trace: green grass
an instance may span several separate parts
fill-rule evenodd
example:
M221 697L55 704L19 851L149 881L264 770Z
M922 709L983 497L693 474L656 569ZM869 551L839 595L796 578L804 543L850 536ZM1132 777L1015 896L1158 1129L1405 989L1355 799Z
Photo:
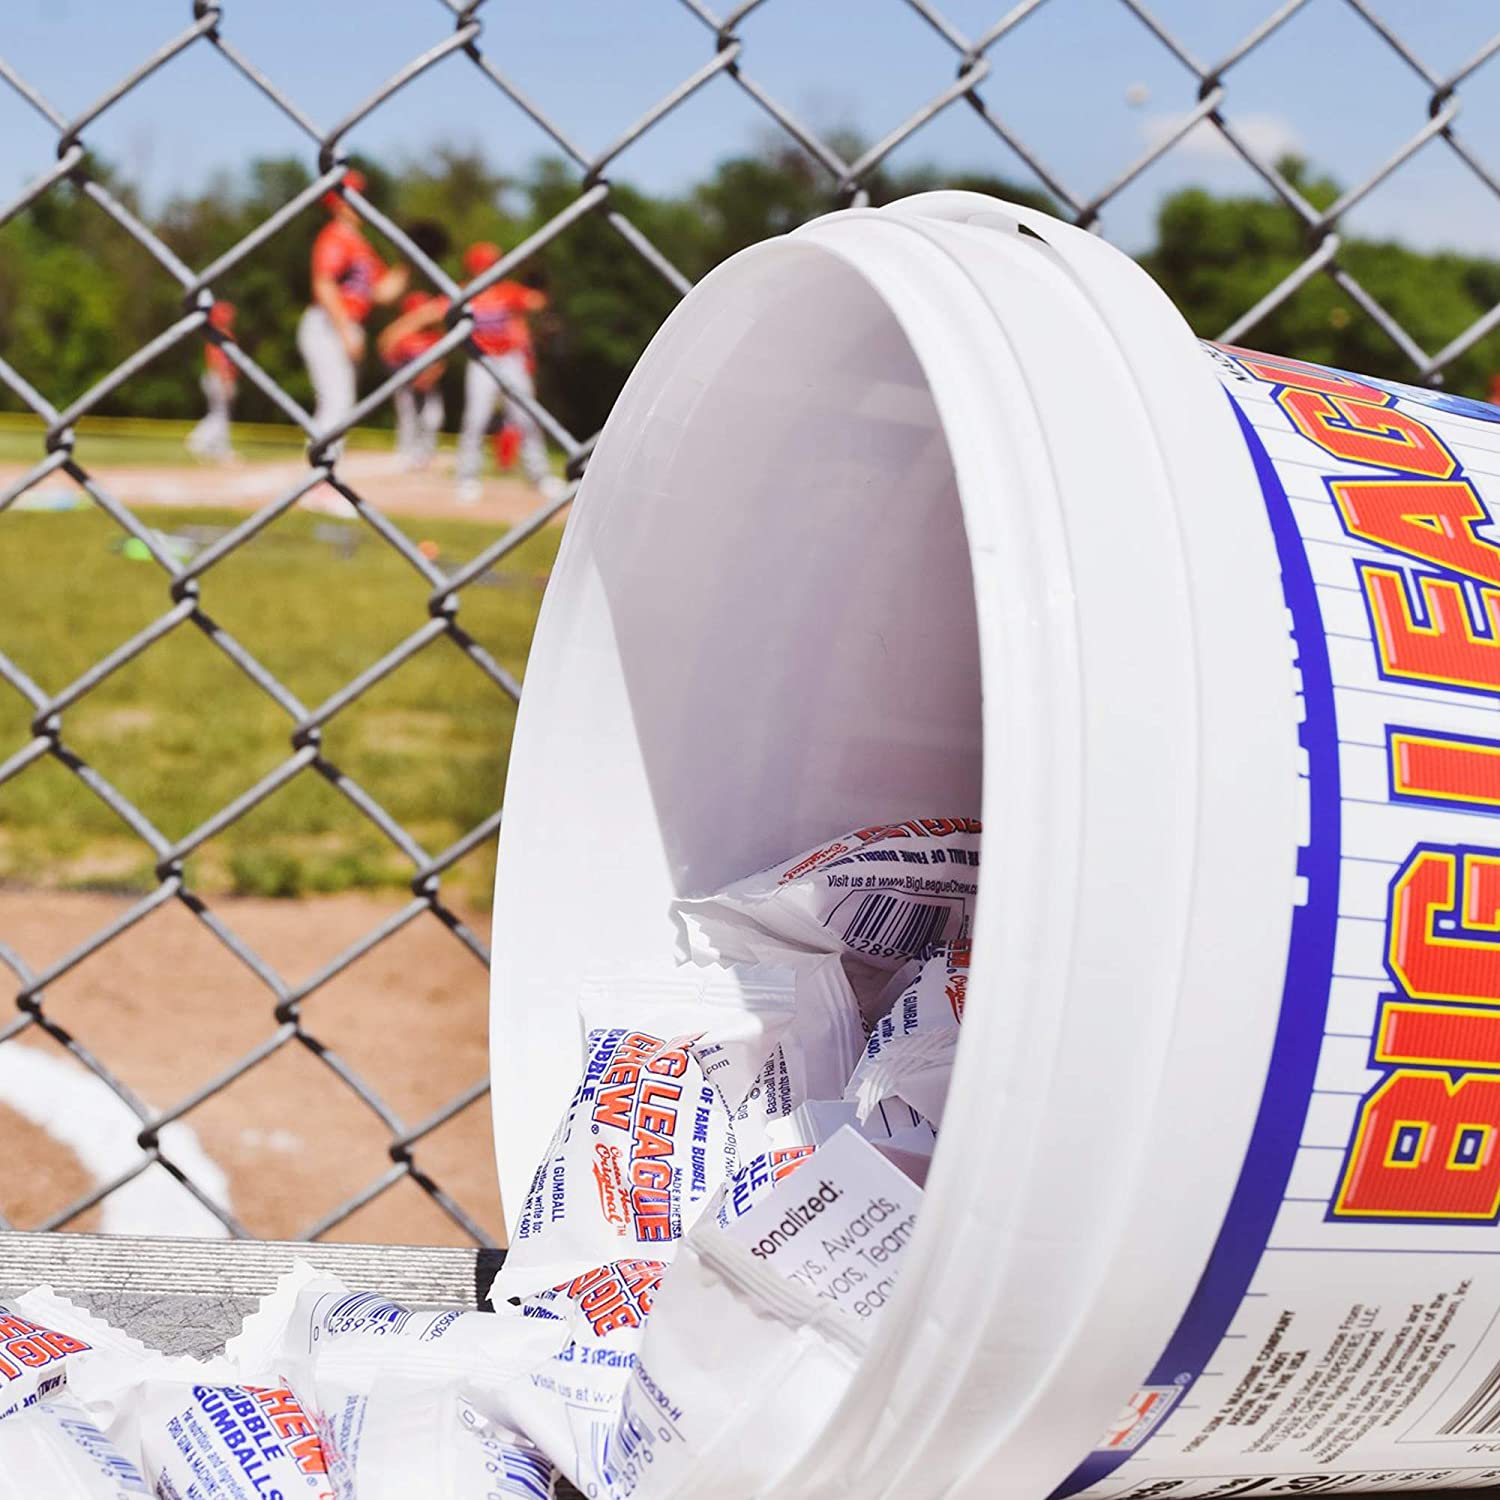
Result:
M90 467L193 465L183 446L194 422L144 418L86 417L77 424L79 453ZM305 454L307 439L294 426L235 422L232 435L237 451L248 460L296 460ZM0 464L34 464L44 455L44 425L39 419L23 414L0 413ZM354 450L390 450L394 442L392 432L361 427L350 434L347 445Z
M186 452L185 443L194 421L124 417L86 417L77 424L78 454L89 469L171 466L190 470L201 465ZM231 437L238 457L248 462L298 461L306 455L308 438L292 425L234 422ZM26 415L0 412L0 465L33 465L45 456L45 426L39 419ZM393 430L359 427L350 431L345 446L356 452L392 452L395 444ZM444 432L437 439L439 451L454 451L458 442L455 432ZM554 473L565 473L564 457L553 448L548 455Z
M132 799L169 839L180 838L290 755L289 717L190 622L171 632L63 713L64 742ZM425 622L427 586L414 570L359 522L290 514L207 573L201 605L311 709ZM325 726L323 753L365 787L433 853L485 817L499 802L514 721L514 705L449 640L440 638ZM131 561L119 551L122 535L105 516L92 512L0 514L0 650L52 694L171 606L164 574L150 561ZM187 873L200 889L290 896L306 891L405 885L412 867L323 777L309 769L193 855ZM49 756L0 786L0 879L56 887L146 888L152 883L150 851L107 807ZM490 578L463 591L459 622L512 673L520 675L560 532L551 527L504 558ZM495 539L495 528L467 521L397 520L412 538L435 541L448 568L474 555ZM145 524L200 540L244 518L221 510L141 511ZM24 699L0 682L0 760L28 742L32 709ZM487 856L475 855L456 872L461 890L483 900L491 878Z

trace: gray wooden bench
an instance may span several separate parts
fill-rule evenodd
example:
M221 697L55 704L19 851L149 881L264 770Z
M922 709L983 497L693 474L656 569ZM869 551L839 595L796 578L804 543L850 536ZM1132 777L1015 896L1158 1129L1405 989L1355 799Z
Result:
M245 1316L299 1258L361 1290L379 1290L397 1301L416 1305L477 1307L504 1254L491 1250L124 1237L0 1232L0 1296L17 1294L44 1282L163 1352L203 1356L220 1351Z

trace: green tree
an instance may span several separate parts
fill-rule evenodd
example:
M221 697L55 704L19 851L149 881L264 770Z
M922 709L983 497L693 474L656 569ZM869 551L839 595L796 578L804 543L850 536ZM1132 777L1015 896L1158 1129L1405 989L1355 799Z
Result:
M1158 214L1156 247L1141 259L1202 337L1215 337L1296 269L1313 248L1301 219L1281 201L1249 196L1218 197L1201 188L1189 188L1167 197ZM1345 237L1336 261L1427 350L1436 351L1500 301L1500 263L1450 252L1422 253L1394 242ZM1396 379L1411 379L1411 363L1385 332L1326 274L1317 274L1244 336L1250 345L1320 363ZM1486 395L1490 373L1500 367L1500 337L1491 334L1446 368L1445 386L1476 397ZM1313 177L1302 161L1288 157L1278 167L1316 209L1324 209L1338 198L1339 186L1326 177Z
M550 241L518 274L548 292L552 306L536 322L542 401L580 438L598 429L640 353L677 301L677 290L634 251L617 229L634 225L688 280L697 280L730 255L839 206L838 183L824 166L790 143L774 141L724 160L700 182L675 195L653 196L616 181L605 203ZM178 284L76 184L62 184L0 230L0 354L61 407L183 314ZM1312 246L1298 217L1277 200L1189 188L1167 197L1158 212L1156 245L1142 259L1200 333L1214 337L1297 267ZM403 224L435 219L452 237L445 269L461 282L463 247L481 238L512 247L572 204L581 190L574 170L558 160L540 160L519 176L500 171L478 150L441 147L396 170L362 159L370 198ZM1423 254L1395 242L1345 238L1337 260L1430 351L1444 344L1500 301L1500 261L1451 253ZM294 340L307 297L309 253L324 212L313 203L221 278L214 289L238 307L236 335L250 356L306 407L313 398ZM151 225L188 266L206 267L305 189L312 179L307 163L294 158L263 159L168 203ZM1399 378L1411 374L1404 354L1328 277L1315 276L1252 331L1249 342L1312 360ZM192 337L110 395L105 411L180 417L197 411L203 340ZM1047 195L990 175L886 164L865 181L872 204L940 187L967 188L1054 211ZM1500 333L1467 350L1446 375L1449 387L1480 395L1500 361ZM1289 159L1281 168L1315 207L1333 203L1339 187ZM280 419L273 403L246 384L236 407L241 419ZM463 359L451 360L444 385L450 414L460 409ZM140 207L103 162L87 168L134 212ZM382 376L372 342L360 387L368 391ZM864 148L845 132L833 142L847 161ZM0 390L0 405L19 404Z
M0 234L0 354L58 407L66 406L171 321L180 306L174 282L149 254L72 181L53 188ZM116 181L106 164L88 159L85 169L133 214L140 208L130 190ZM157 372L150 370L130 384L147 393L160 383ZM174 382L168 381L173 399L181 401ZM21 403L12 397L5 403L13 410Z
M678 299L676 291L632 249L600 213L592 213L569 227L541 251L530 278L546 292L552 304L539 325L539 397L572 432L584 438L599 427L635 361ZM608 206L640 231L690 279L704 270L700 222L688 203L650 198L623 184L613 185ZM524 229L529 232L565 209L579 194L575 176L558 161L541 161L523 185L530 209Z

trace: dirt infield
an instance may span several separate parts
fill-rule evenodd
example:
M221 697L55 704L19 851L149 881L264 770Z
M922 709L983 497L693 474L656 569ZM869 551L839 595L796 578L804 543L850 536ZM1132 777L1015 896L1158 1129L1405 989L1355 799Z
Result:
M47 992L47 1013L109 1064L149 1105L160 1108L191 1090L276 1031L270 992L175 901L72 970ZM390 1167L385 1126L307 1047L295 1041L186 1117L197 1147L224 1173L231 1209L252 1234L290 1238ZM434 918L424 914L305 1002L304 1029L360 1073L409 1126L486 1074L487 975L479 962ZM21 1228L35 1225L109 1170L94 1146L98 1134L129 1141L99 1089L45 1036L35 1031L0 1048L0 1062L20 1047L38 1047L78 1077L65 1076L39 1100L7 1097L6 1070L0 1070L0 1212ZM350 894L303 901L216 900L215 911L282 975L293 981L309 974L402 904L400 898ZM0 889L0 933L33 967L48 964L127 908L128 897ZM502 1232L486 1098L470 1107L418 1145L416 1160L494 1237ZM404 1181L341 1224L329 1238L393 1243L463 1244L464 1235L414 1184ZM128 1227L167 1234L202 1226L203 1213L156 1167ZM46 1063L13 1061L11 1083L49 1072ZM97 1208L69 1228L115 1228ZM486 937L488 917L469 913L475 931Z
M95 1185L90 1173L72 1149L41 1127L5 1104L0 1104L0 1137L6 1147L0 1170L0 1205L9 1221L26 1228L41 1222L58 1204L77 1201ZM77 1228L97 1228L98 1212L93 1210L86 1221L80 1220Z
M277 1031L273 996L175 901L75 968L47 992L46 1010L154 1109L182 1098ZM176 1139L164 1132L163 1147L227 1204L250 1233L267 1238L292 1238L391 1168L390 1130L309 1047L293 1040L244 1077L188 1114ZM365 1079L407 1127L418 1123L486 1075L488 978L481 964L434 918L424 915L311 996L303 1010L304 1031ZM139 1160L134 1120L115 1097L38 1029L0 1048L0 1214L19 1228L33 1227ZM347 894L300 900L212 897L214 909L272 967L292 984L312 973L405 903L401 894ZM230 465L122 464L89 469L108 494L132 507L257 509L281 496L306 473L305 463L289 458ZM339 470L370 504L394 516L513 525L536 512L539 494L517 478L490 478L476 504L458 505L448 454L430 472L406 473L391 453L352 451ZM56 960L140 899L133 896L0 885L0 938L37 970ZM481 1100L418 1144L415 1161L491 1235L503 1234L487 1100ZM156 1167L66 1227L124 1232L217 1232L216 1222L160 1168ZM393 1243L466 1244L467 1237L413 1182L402 1181L335 1228L329 1238ZM23 509L68 509L81 495L68 477L54 474L20 498ZM326 486L299 500L299 507L347 517L348 503ZM24 473L22 465L0 463L0 488ZM476 932L487 938L488 914L464 913Z
M394 454L352 452L341 460L339 470L346 482L374 506L392 515L442 517L512 525L533 513L542 501L527 482L513 477L492 477L483 481L481 498L470 504L458 504L450 459L443 455L431 469L413 473L402 468ZM219 507L250 510L266 505L291 487L307 473L305 462L260 462L225 465L198 465L186 459L178 465L121 465L88 470L107 493L131 507ZM24 497L21 504L41 506L71 500L80 493L71 480L59 475L44 481ZM298 501L300 506L347 515L347 501L325 485ZM27 472L23 465L0 464L0 489Z

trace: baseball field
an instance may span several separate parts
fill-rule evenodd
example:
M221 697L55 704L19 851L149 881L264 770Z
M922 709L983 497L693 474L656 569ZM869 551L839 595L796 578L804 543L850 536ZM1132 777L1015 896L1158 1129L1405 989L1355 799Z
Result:
M334 1076L327 1057L346 1060L405 1124L417 1122L485 1075L486 974L480 962L435 918L425 913L308 999L298 1038L188 1115L174 1147L245 1226L259 1236L293 1236L390 1167L385 1124ZM202 577L202 608L307 706L319 704L425 623L430 585L335 494L317 491ZM183 622L64 711L65 745L127 796L172 841L192 831L291 755L290 716L190 622ZM407 902L413 863L321 775L306 769L187 859L187 884L275 970L295 985ZM99 1056L151 1107L166 1107L275 1033L274 999L260 980L174 900L48 988L46 1013ZM499 805L515 705L461 650L439 638L330 720L322 750L432 854L451 844ZM166 574L65 476L52 475L4 516L8 544L0 552L0 651L47 694L58 692L172 606ZM33 971L46 967L156 887L153 853L71 770L47 756L0 786L0 931ZM23 1228L40 1223L130 1162L117 1100L36 1028L0 1050L0 1130L14 1147L0 1158L0 1214ZM176 557L192 558L306 472L298 441L271 428L235 434L242 463L204 467L184 458L176 424L103 424L81 435L78 454L103 489L124 502ZM477 505L459 508L442 454L431 473L399 471L384 434L357 434L340 472L444 569L462 567L537 504L524 483L492 477ZM560 528L546 526L463 591L459 620L479 645L519 679ZM418 1162L491 1234L500 1231L486 1104L481 1100L420 1143ZM156 1167L68 1227L212 1231L214 1222ZM405 1181L337 1226L333 1237L431 1243L461 1242L462 1231ZM445 899L486 940L495 843L489 839L444 874ZM0 683L0 759L31 740L32 705ZM0 427L0 488L36 461L35 435L18 423Z

